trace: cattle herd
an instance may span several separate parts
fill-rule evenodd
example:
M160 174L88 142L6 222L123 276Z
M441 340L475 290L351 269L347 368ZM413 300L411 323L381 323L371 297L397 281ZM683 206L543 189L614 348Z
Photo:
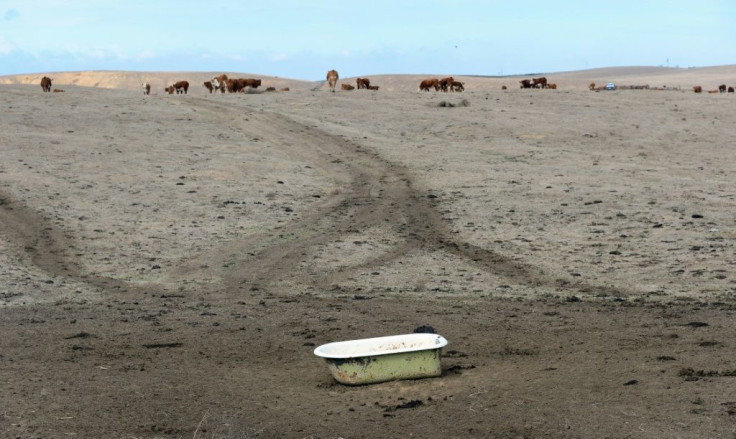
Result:
M230 78L225 73L214 77L209 81L204 81L203 86L211 93L219 92L224 93L243 93L247 90L256 90L262 83L261 79L249 78ZM457 81L452 77L441 78L432 78L421 80L418 90L428 92L432 89L445 92L461 92L465 90L464 83ZM519 80L521 89L535 88L540 89L557 89L557 84L548 82L546 77ZM341 90L348 91L358 89L365 89L377 91L379 87L371 84L370 79L357 77L355 86L345 83L341 83ZM163 89L169 94L188 94L189 81L181 80ZM329 70L326 76L330 91L335 92L339 76L337 70ZM724 93L734 93L734 87L721 84L715 89L706 90L709 94ZM40 83L43 92L52 92L52 79L44 75ZM141 85L144 95L149 95L151 91L151 84L144 81ZM626 89L650 89L649 85L635 85L619 87ZM605 90L605 87L596 87L596 83L590 83L589 89L595 91ZM694 93L703 93L702 85L693 86ZM276 87L267 87L266 92L272 92L277 91ZM65 92L61 89L53 89L53 92ZM280 91L289 91L289 88L281 88ZM663 90L667 87L662 87L655 90ZM507 90L505 84L502 89Z

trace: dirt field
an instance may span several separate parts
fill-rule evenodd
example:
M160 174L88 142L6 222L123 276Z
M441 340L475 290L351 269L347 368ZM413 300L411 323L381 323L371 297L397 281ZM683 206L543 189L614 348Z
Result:
M329 93L321 83L279 82L292 92L210 96L200 87L186 95L143 95L135 86L106 89L54 82L66 93L42 93L39 85L0 85L0 438L445 438L456 437L541 438L736 438L736 95L691 93L692 84L715 89L708 76L677 77L680 90L587 91L589 79L579 74L556 78L565 87L557 90L520 90L517 78L469 79L466 93L418 93L413 78L376 77L380 90ZM426 324L450 340L442 355L442 377L353 387L337 384L313 350L322 343L411 332ZM626 77L630 84L658 83L664 77L633 71ZM735 67L724 80L736 86Z

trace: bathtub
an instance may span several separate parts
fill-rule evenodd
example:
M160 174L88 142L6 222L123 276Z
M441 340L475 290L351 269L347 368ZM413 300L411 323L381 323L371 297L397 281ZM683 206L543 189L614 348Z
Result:
M333 377L342 384L354 385L374 383L395 380L441 376L440 350L449 343L445 338L436 334L414 333L409 334L336 342L322 345L313 350L316 356L324 358Z

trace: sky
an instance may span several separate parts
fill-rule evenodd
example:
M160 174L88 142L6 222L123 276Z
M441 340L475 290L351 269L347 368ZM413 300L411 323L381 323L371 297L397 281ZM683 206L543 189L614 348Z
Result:
M233 1L149 0L0 0L0 75L48 72L94 70L240 72L307 80L323 80L327 70L337 69L342 77L395 74L505 75L558 72L617 66L663 66L684 68L736 64L736 0L610 0L503 1L459 0L380 0L360 1L286 0Z

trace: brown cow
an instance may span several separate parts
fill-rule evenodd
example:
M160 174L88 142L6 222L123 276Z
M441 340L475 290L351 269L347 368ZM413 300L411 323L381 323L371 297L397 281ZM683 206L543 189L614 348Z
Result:
M141 85L144 95L149 95L150 93L151 85L148 83L143 82Z
M557 84L555 83L549 83L548 86L549 89L556 90L557 88Z
M218 89L221 93L225 93L228 77L226 74L222 74L212 78L211 82L214 89Z
M718 86L718 89L720 93L725 93L727 89L727 86L724 84L722 84Z
M532 81L528 79L526 79L520 81L521 87L519 87L525 89L528 88L533 88Z
M187 94L188 89L189 85L188 81L178 81L173 85L175 89L177 94Z
M535 88L547 88L547 78L545 77L542 77L538 78L533 78L532 81L532 87Z
M355 88L355 87L349 84L343 83L341 85L341 89L347 91L354 90Z
M589 84L589 90L595 90L596 87L594 82L593 82Z
M730 86L729 85L727 92L730 93L734 93L734 87Z
M442 79L439 82L439 87L441 91L446 92L447 92L449 88L451 92L451 85L454 81L454 77L447 77Z
M357 78L356 81L357 85L357 89L365 89L369 87L370 85L370 80L367 78Z
M275 92L278 90L274 87L271 86L266 88L266 92Z
M453 91L460 92L464 91L464 85L462 82L454 81L453 81L451 85L451 90Z
M334 93L337 82L339 78L339 76L337 71L333 69L327 72L326 79L328 82L330 90Z
M279 91L285 92L290 91L290 88L288 87L283 87L285 88L281 88Z
M65 92L65 90L56 88L54 88L53 91L54 93Z
M379 90L379 86L367 86L367 89L376 91Z
M435 91L439 91L439 79L435 78L432 78L428 79L422 80L419 86L419 90L429 92L429 87L434 87Z
M210 95L213 91L213 89L214 89L211 81L205 81L203 84L203 85L210 93Z
M500 88L503 90L507 90L507 86L505 85L504 85Z
M43 92L49 92L51 91L52 81L50 77L44 76L41 80L40 84L42 88Z
M693 89L694 92L697 93L702 93L702 87L700 86L694 86Z
M175 92L175 88L172 84L172 86L166 87L165 90L168 94L173 94Z

